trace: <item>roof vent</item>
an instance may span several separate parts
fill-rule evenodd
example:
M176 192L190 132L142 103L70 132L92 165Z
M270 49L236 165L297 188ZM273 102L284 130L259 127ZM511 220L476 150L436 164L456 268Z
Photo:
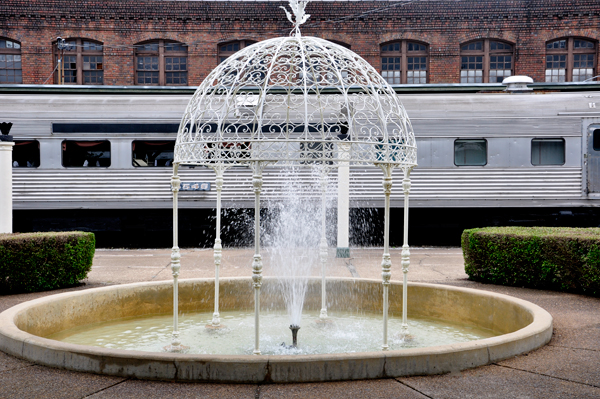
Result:
M502 80L502 84L508 86L504 91L511 92L526 92L534 90L526 85L533 83L533 79L527 76L521 75L517 75L515 76L511 76Z

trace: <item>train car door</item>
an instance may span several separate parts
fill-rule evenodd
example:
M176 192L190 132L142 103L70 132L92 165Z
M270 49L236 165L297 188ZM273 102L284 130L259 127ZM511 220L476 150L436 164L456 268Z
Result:
M591 194L600 194L600 124L594 124L589 126L588 130L587 158L587 191Z

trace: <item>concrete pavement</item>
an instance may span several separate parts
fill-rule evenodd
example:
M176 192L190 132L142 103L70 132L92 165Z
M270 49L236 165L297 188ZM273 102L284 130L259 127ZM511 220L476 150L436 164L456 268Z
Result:
M487 290L510 295L530 301L549 311L554 318L554 335L549 345L534 352L476 369L443 375L362 381L269 385L235 385L131 380L126 378L102 376L47 368L0 353L0 398L277 398L321 398L325 397L374 398L600 398L600 299L570 294L482 284L468 281L464 269L462 254L460 248L412 248L409 281L437 283ZM130 282L170 280L170 250L154 250L97 250L93 267L84 286L42 293L0 296L0 311L25 301L55 293ZM352 259L334 259L328 267L328 276L380 278L381 248L352 249ZM180 278L214 277L214 267L211 249L183 249ZM251 276L252 249L226 249L220 273L221 277ZM396 248L392 252L392 279L401 279L400 264L401 250ZM263 253L265 263L263 275L271 275L268 248Z

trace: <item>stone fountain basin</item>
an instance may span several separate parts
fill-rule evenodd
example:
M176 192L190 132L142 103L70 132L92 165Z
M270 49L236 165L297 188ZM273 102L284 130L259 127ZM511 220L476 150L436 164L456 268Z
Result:
M488 364L534 350L548 343L552 334L552 317L547 311L529 302L504 295L471 289L440 285L412 283L408 287L408 317L420 316L435 318L492 329L502 335L459 344L389 351L311 355L205 355L149 352L109 349L65 343L45 338L53 333L82 325L128 317L172 312L172 281L126 284L54 295L20 304L0 314L0 351L42 365L78 371L143 379L255 383L328 381L379 378L447 373ZM382 312L382 281L362 279L328 279L329 309ZM179 282L179 310L184 312L213 310L214 279L190 279ZM250 278L221 279L220 310L253 310L253 291ZM268 310L282 305L274 290L275 279L263 279L261 306ZM401 318L402 300L402 283L393 281L390 287L390 314ZM320 279L310 279L305 309L320 309Z

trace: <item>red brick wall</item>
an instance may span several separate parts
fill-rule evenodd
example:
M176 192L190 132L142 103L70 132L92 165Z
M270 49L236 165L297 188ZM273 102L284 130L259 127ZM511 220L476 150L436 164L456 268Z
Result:
M134 60L132 44L151 39L171 39L189 44L189 84L197 86L217 63L217 45L221 42L239 39L261 40L289 34L291 27L280 7L287 2L255 2L94 0L63 1L55 0L3 0L0 4L0 36L22 42L23 84L41 84L49 77L53 69L52 44L58 35L64 38L90 38L104 43L104 78L107 85L134 85ZM515 44L515 73L529 75L536 81L544 81L544 58L546 41L565 36L579 36L600 41L600 2L596 0L446 0L442 1L417 1L406 4L402 1L311 2L306 8L311 17L302 29L303 35L313 35L350 44L352 49L380 69L379 47L382 43L399 39L412 39L430 44L430 83L455 83L459 81L459 43L479 38L498 38Z

